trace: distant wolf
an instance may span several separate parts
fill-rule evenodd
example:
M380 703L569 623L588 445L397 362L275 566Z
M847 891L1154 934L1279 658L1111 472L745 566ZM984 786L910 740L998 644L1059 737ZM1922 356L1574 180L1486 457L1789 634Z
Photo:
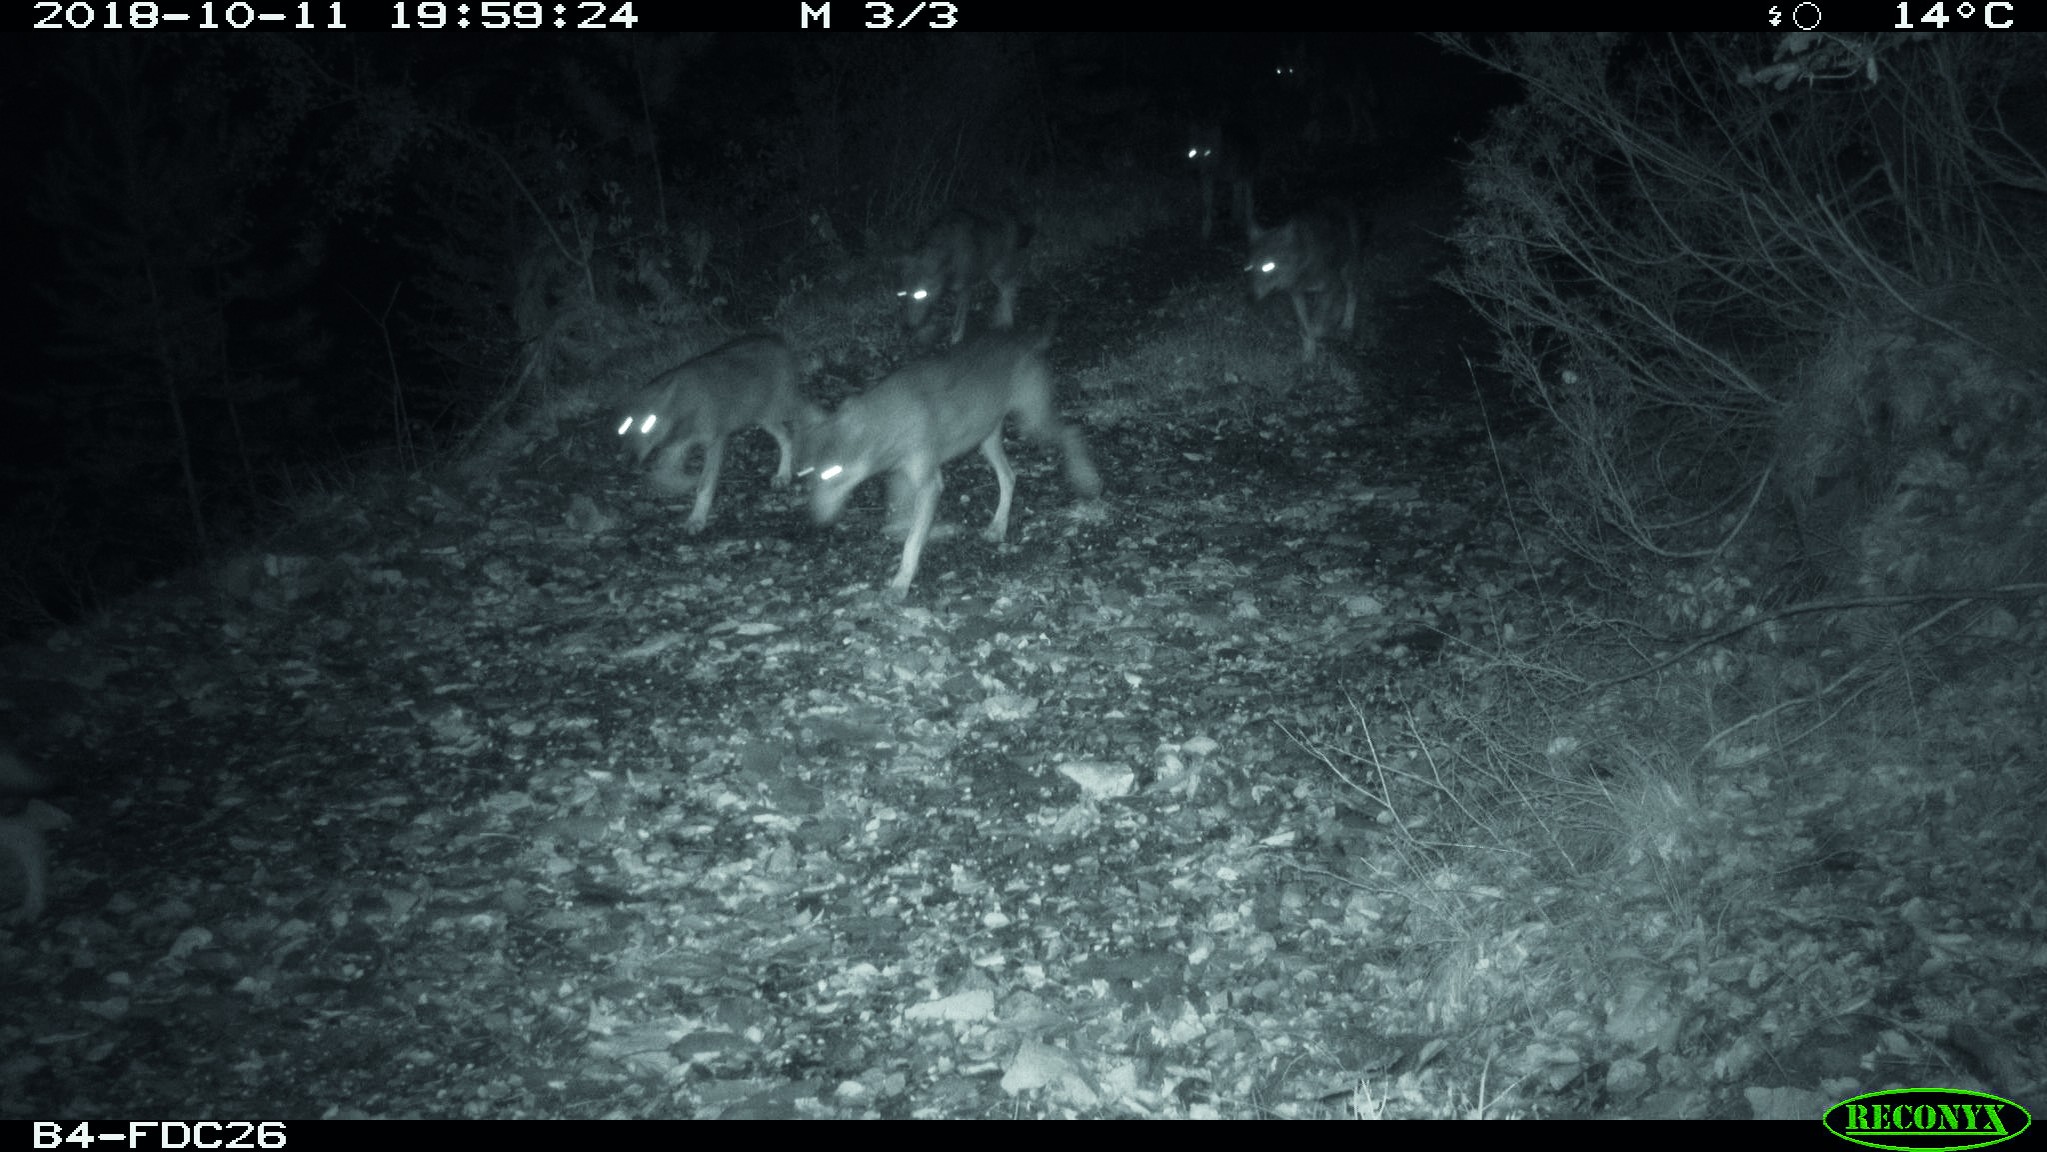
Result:
M695 506L684 528L697 534L706 526L721 468L726 439L734 432L756 425L772 434L781 455L773 484L784 488L791 482L795 435L823 418L821 412L804 398L798 386L796 361L787 343L773 336L744 336L660 374L637 395L618 425L618 436L637 462L658 451L650 477L657 490L679 494L688 484L681 471L691 446L703 447L702 471L697 480Z
M1274 290L1285 291L1290 297L1302 331L1303 361L1313 361L1319 337L1326 331L1329 313L1334 310L1334 294L1340 286L1344 297L1342 328L1347 334L1354 328L1360 231L1356 215L1349 205L1331 198L1297 214L1280 227L1268 230L1252 226L1249 260L1246 267L1254 300L1263 300ZM1316 315L1310 316L1308 295L1318 295Z
M1201 234L1204 242L1211 238L1215 216L1215 193L1218 182L1229 184L1233 219L1248 231L1255 219L1253 186L1260 162L1260 150L1257 137L1243 125L1227 122L1197 122L1190 127L1188 158L1200 177L1203 209Z
M889 473L892 516L901 519L893 527L906 533L901 563L889 587L897 597L905 593L913 580L936 513L941 487L940 466L977 446L995 472L999 488L998 504L983 537L997 544L1005 539L1014 488L1014 471L1002 447L1003 422L1014 413L1025 436L1062 448L1068 482L1086 498L1100 494L1101 482L1079 430L1061 423L1054 409L1052 378L1044 357L1051 334L986 334L939 358L914 363L895 371L872 390L848 400L806 442L806 473L814 475L811 508L818 523L833 523L851 492L871 476Z
M47 851L41 831L27 817L0 817L0 859L11 858L20 878L9 885L7 891L20 894L20 902L15 910L0 916L0 922L26 923L39 918L45 906L47 889ZM9 796L36 794L47 789L47 781L8 749L0 746L0 793Z
M947 290L954 293L957 301L949 342L957 345L964 336L973 290L983 279L993 284L998 295L990 327L1003 331L1013 327L1015 302L1021 277L1022 253L1032 237L1033 228L1006 216L990 217L955 208L939 218L917 250L902 256L899 296L904 302L905 323L913 330L921 330L934 305Z
M1270 95L1267 100L1271 114L1295 126L1299 141L1311 154L1325 149L1323 157L1378 143L1377 93L1370 74L1357 52L1344 50L1321 52L1312 50L1306 41L1296 42L1280 54L1273 65Z

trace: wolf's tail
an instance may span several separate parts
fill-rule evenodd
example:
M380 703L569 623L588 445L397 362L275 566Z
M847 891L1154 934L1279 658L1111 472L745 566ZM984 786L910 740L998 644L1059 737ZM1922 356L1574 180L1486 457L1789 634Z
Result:
M45 906L47 883L47 852L41 833L32 825L22 819L0 819L0 849L17 861L23 878L21 883L22 897L19 907L9 915L0 918L26 923L39 918Z
M25 923L37 919L44 909L47 889L47 851L41 831L24 819L0 818L0 852L16 861L22 878L19 886L22 893L21 905L9 915L0 918ZM33 794L48 791L49 782L10 750L0 746L0 794Z
M1089 499L1100 496L1102 491L1102 481L1078 429L1068 426L1063 433L1063 444L1067 479L1076 492Z

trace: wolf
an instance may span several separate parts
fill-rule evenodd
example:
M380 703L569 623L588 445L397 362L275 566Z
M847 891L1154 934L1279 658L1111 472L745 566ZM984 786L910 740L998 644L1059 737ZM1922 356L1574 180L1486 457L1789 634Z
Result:
M1254 300L1261 301L1275 290L1288 293L1302 331L1303 362L1311 362L1335 302L1334 294L1340 286L1344 297L1342 329L1347 333L1353 330L1356 306L1356 281L1361 242L1358 218L1350 205L1330 198L1299 213L1277 228L1266 230L1252 225L1249 258L1246 267ZM1317 314L1310 318L1308 295L1319 296Z
M14 860L21 877L17 890L22 893L20 905L10 913L0 917L0 921L27 923L39 918L45 906L47 890L47 850L41 830L26 817L0 817L0 855ZM31 795L48 790L48 782L10 750L0 746L0 795Z
M1378 144L1377 93L1370 73L1354 51L1312 52L1308 44L1300 40L1281 53L1273 65L1270 103L1272 114L1295 126L1299 140L1309 154L1322 153L1323 160L1358 147Z
M1014 472L1001 444L1005 419L1014 414L1026 436L1062 448L1068 482L1086 498L1099 495L1102 482L1078 430L1059 421L1053 405L1053 381L1044 357L1052 335L1044 334L985 334L942 357L917 362L897 370L872 389L845 402L806 442L806 473L813 475L812 514L821 525L835 521L850 493L872 475L889 474L892 512L906 536L901 563L890 585L892 595L903 597L913 580L936 513L941 487L940 466L977 446L995 472L999 488L998 504L982 536L997 544L1005 539L1014 488Z
M1233 219L1248 230L1255 220L1254 181L1260 162L1260 148L1257 136L1242 125L1231 122L1200 121L1190 127L1188 158L1200 177L1203 209L1201 235L1204 243L1211 238L1215 217L1215 192L1218 182L1230 185Z
M684 528L694 535L706 526L721 468L726 439L734 432L756 425L775 437L780 455L774 486L785 487L791 482L796 435L822 419L822 413L804 397L798 385L796 360L789 346L776 336L744 336L660 374L636 396L618 424L618 436L637 463L659 450L650 478L657 489L676 494L687 487L681 470L692 445L703 447L703 468L697 480L695 505Z
M1021 277L1022 254L1032 237L1033 229L1007 216L989 217L955 208L940 217L917 250L900 257L900 297L903 301L906 326L920 331L933 307L948 289L956 295L956 307L949 342L956 345L963 339L974 288L984 279L994 285L998 296L990 326L1001 331L1013 327L1015 302Z

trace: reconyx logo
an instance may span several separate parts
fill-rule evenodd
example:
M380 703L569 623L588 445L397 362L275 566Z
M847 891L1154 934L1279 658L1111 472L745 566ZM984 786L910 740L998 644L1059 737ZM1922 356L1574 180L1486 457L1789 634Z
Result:
M2018 1105L1991 1094L1957 1089L1911 1088L1870 1093L1844 1100L1830 1108L1822 1119L1828 1129L1845 1140L1872 1148L1910 1152L1953 1152L1990 1146L2013 1138L2030 1127L2030 1115Z

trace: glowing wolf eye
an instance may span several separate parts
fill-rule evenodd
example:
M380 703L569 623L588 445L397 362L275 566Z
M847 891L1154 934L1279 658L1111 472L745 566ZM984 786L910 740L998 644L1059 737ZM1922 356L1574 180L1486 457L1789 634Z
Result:
M1258 270L1262 273L1272 273L1276 268L1278 264L1274 261L1267 261L1258 266Z
M631 430L635 419L629 415L624 420L617 431L619 435L625 435Z
M843 472L843 467L838 465L831 465L822 470L819 474L820 481L828 481L834 478Z
M640 433L643 435L650 433L655 426L659 418L657 414L648 414L645 418L639 429Z
M926 299L929 294L928 290L922 289L918 289L912 293L913 298L920 301Z

